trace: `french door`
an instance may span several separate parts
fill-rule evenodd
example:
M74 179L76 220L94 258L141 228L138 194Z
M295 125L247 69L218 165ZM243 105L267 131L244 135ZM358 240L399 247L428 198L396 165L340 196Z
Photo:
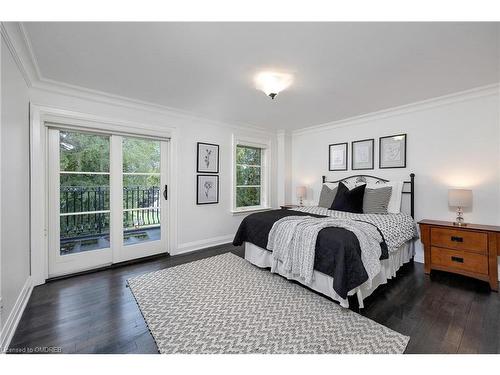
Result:
M49 278L96 268L110 264L167 252L168 184L168 141L164 140L109 134L95 133L55 128L48 128L48 156L49 160L48 183L49 241Z

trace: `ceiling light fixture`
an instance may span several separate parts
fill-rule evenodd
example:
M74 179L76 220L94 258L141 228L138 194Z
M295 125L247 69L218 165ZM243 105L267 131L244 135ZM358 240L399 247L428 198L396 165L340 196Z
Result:
M291 74L284 73L270 72L261 72L255 76L255 81L257 89L261 90L267 95L273 99L282 91L291 85L293 78Z

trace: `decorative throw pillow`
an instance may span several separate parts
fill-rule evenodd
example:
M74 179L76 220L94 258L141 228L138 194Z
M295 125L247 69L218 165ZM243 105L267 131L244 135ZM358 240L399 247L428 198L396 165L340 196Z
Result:
M363 213L363 199L366 185L362 185L349 190L346 185L341 182L337 189L337 193L332 204L331 209L341 211L356 213Z
M376 189L366 188L364 193L363 206L363 213L368 214L388 214L388 207L392 192L392 188L393 187L389 186Z
M330 189L327 185L323 185L320 195L318 206L330 209L331 206L333 202L337 192L337 187Z
M400 213L401 209L402 194L403 186L403 181L388 181L390 182L379 184L368 184L366 188L375 189L379 189L384 187L391 186L392 187L392 191L390 200L388 204L388 213Z

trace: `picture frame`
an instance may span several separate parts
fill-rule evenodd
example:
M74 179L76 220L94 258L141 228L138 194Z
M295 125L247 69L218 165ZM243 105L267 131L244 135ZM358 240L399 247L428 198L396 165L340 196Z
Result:
M374 170L374 139L365 139L363 140L353 141L351 147L352 151L351 160L351 166L352 170Z
M346 171L348 168L348 142L332 144L329 145L329 171Z
M395 135L385 136L379 138L379 169L400 168L406 168L407 135L408 134L397 134Z
M196 200L197 205L215 204L219 203L219 176L212 174L204 174L202 175L197 175L197 188L196 186L197 202Z
M197 142L197 173L219 173L219 145L202 142Z

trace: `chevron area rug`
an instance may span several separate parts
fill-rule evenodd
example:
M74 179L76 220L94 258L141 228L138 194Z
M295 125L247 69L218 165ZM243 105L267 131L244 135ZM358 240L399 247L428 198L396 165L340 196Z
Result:
M146 274L127 281L161 353L403 353L410 338L346 309L323 297L266 270L259 269L238 256L229 253Z

